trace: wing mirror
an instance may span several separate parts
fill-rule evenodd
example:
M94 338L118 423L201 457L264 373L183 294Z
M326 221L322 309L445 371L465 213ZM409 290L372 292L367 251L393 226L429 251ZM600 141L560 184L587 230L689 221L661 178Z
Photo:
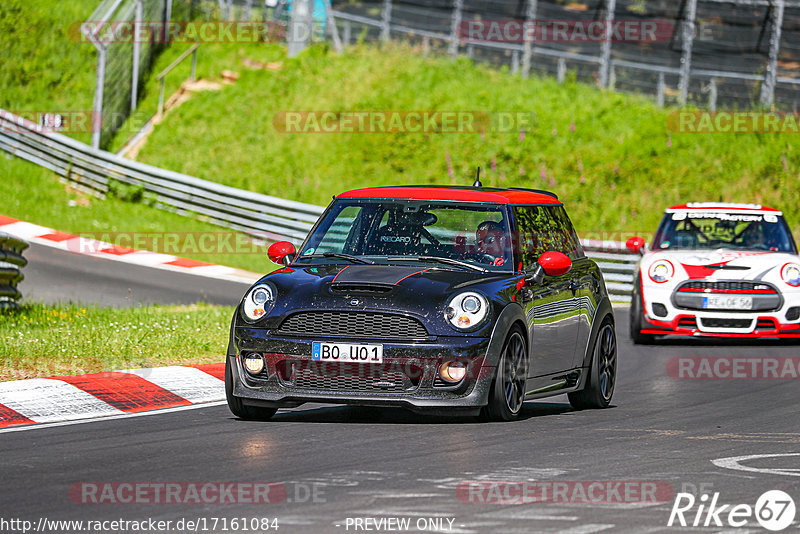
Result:
M550 276L560 276L569 272L572 266L572 262L570 258L561 252L553 251L549 251L540 256L534 273L528 279L536 283L541 283L545 275Z
M630 237L626 242L626 247L631 253L636 254L642 254L645 246L645 242L643 238L638 236Z
M287 267L296 254L295 246L290 242L286 241L281 241L272 244L268 249L267 254L271 262L278 264L282 264Z

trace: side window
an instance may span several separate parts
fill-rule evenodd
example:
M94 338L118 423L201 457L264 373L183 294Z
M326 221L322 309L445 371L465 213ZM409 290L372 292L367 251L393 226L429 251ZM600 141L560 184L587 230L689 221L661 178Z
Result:
M335 252L339 253L346 250L346 242L352 246L353 236L360 236L360 231L361 219L360 214L363 209L359 206L347 206L342 209L332 223L330 227L316 247L315 253Z
M568 256L573 260L584 256L583 250L576 232L563 206L558 206L546 209L552 213L552 231L558 236L559 246L555 250L562 252Z
M562 206L551 207L539 206L523 206L514 208L515 219L517 226L520 253L522 258L523 268L527 270L532 268L543 253L554 250L564 253L573 260L583 256L583 251L577 236L571 223Z

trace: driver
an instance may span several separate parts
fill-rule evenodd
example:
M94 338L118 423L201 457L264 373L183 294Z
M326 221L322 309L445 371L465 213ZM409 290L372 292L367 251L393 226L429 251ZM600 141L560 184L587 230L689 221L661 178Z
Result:
M508 237L503 227L500 223L492 221L484 221L478 227L476 233L477 249L479 253L488 254L495 258L495 262L499 261L498 265L503 263L508 247Z

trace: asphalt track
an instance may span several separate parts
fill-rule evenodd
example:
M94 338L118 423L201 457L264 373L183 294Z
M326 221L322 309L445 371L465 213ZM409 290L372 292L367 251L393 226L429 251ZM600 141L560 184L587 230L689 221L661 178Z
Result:
M463 481L561 481L587 484L593 481L653 481L696 494L719 492L719 503L754 505L763 491L781 489L800 502L800 425L797 409L800 392L797 380L698 380L670 378L666 370L669 359L686 356L797 356L799 346L785 343L727 343L675 339L650 347L635 347L626 339L626 309L617 309L620 367L613 407L602 411L573 411L563 397L525 404L522 420L510 423L480 423L470 419L427 418L396 410L308 405L280 412L269 422L236 421L223 404L129 418L0 433L0 519L53 520L206 520L207 532L225 532L218 518L278 518L279 532L357 532L353 518L409 518L414 533L420 518L449 518L437 532L568 532L572 533L619 532L729 531L721 527L667 528L673 498L659 505L632 501L588 504L572 499L567 502L512 504L463 502L456 490ZM70 499L69 488L80 482L224 482L280 482L287 498L271 504L85 504ZM161 287L161 298L182 301L195 282ZM719 466L713 460L751 455L780 455L740 461L751 472ZM64 271L81 275L73 262L58 272L60 288L79 282L64 277ZM111 289L119 272L129 280L130 273L116 266L104 278ZM754 519L735 532L763 531ZM46 280L46 271L28 278ZM144 290L134 283L133 295ZM691 522L697 508L685 515ZM790 530L797 531L799 514Z

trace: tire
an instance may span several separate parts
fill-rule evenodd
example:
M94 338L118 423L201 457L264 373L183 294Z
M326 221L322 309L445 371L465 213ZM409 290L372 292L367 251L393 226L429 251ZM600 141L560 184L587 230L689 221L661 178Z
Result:
M515 327L510 332L504 344L489 394L489 403L482 409L482 419L490 421L510 421L518 418L524 401L526 380L528 368L528 360L525 340L521 331Z
M641 332L643 320L644 312L642 308L642 301L641 288L638 282L635 285L631 301L629 323L629 332L630 338L634 344L643 345L653 344L655 341L655 336L651 334L645 334Z
M230 358L226 356L225 381L225 386L226 398L228 406L233 415L241 419L248 420L260 420L262 421L270 419L277 411L277 409L248 406L243 403L242 399L233 395L233 382Z
M570 404L577 409L605 408L609 406L614 391L617 372L617 349L616 334L613 322L607 317L602 324L595 339L589 373L584 389L568 394Z

